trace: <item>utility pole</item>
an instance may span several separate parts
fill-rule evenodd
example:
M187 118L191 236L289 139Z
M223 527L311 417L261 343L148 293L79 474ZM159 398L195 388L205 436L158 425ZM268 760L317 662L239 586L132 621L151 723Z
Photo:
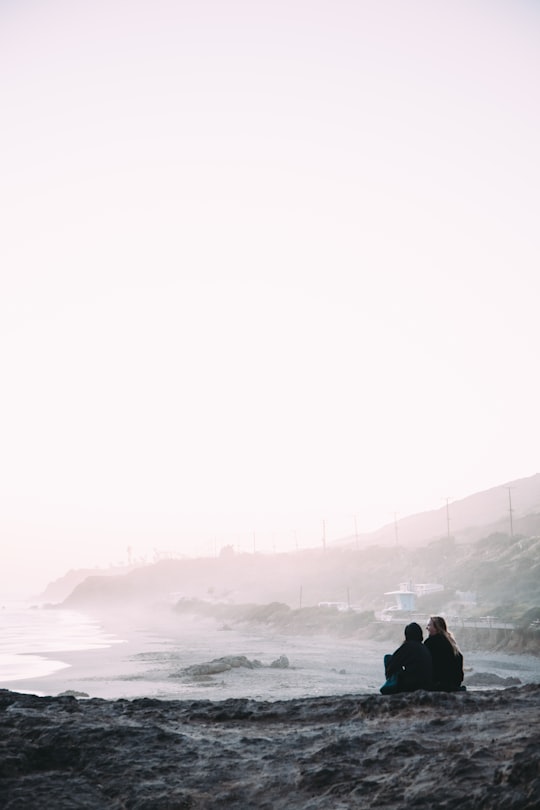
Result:
M450 498L446 497L446 510L447 532L447 538L450 539L450 521L449 508L449 504Z
M513 512L511 494L511 487L507 487L509 500L509 506L510 528L510 536L512 540L513 538Z

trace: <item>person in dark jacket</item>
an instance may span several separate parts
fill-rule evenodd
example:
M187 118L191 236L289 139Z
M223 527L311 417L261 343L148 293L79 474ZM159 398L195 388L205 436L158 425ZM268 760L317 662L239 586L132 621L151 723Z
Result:
M445 619L439 616L431 616L427 624L428 636L423 644L429 651L432 657L433 667L433 689L437 691L455 691L466 688L461 686L464 677L463 666L463 656L457 645L454 636L448 629Z
M430 689L432 681L432 660L429 652L422 642L423 638L422 629L415 621L405 626L405 640L399 648L391 655L386 655L384 659L386 682L380 689L381 694L393 694L399 692L411 692L420 689Z

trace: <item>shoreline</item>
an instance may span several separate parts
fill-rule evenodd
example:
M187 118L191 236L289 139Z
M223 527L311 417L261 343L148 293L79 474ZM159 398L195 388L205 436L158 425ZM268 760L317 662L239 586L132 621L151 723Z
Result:
M53 696L71 690L75 692L87 693L92 684L99 684L98 695L88 694L107 699L107 692L111 690L111 685L124 677L130 681L146 668L143 661L137 662L135 656L141 653L150 652L152 648L151 642L136 636L131 638L119 638L108 646L80 650L50 651L40 651L39 657L57 661L64 665L44 675L31 677L25 677L2 681L2 686L12 691L17 691L44 696Z
M213 620L192 617L172 622L169 614L160 612L133 619L129 628L123 615L99 616L100 627L112 644L88 649L39 651L39 656L63 663L63 667L45 675L3 680L0 686L11 691L43 696L56 696L68 692L84 697L113 700L147 698L217 701L230 698L263 699L274 701L307 698L311 696L377 693L383 681L382 656L393 649L394 640L350 639L328 636L303 636L283 635L259 626L223 629ZM466 680L470 673L490 672L503 679L507 676L519 677L521 683L538 683L540 679L540 660L516 653L488 650L465 653ZM181 674L186 668L216 659L224 655L236 655L258 660L263 664L261 669L239 669L203 679L186 678ZM288 669L279 671L270 668L271 661L286 655L291 663ZM485 681L471 689L490 688Z

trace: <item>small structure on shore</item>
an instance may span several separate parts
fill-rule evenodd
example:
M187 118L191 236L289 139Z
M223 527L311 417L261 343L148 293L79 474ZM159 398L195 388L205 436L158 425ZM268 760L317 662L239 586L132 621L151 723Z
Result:
M383 593L385 597L393 597L394 604L387 606L382 612L383 618L391 618L392 614L407 612L412 612L416 610L416 601L418 597L422 597L426 595L444 590L444 585L436 583L422 583L414 584L410 581L400 583L398 590Z

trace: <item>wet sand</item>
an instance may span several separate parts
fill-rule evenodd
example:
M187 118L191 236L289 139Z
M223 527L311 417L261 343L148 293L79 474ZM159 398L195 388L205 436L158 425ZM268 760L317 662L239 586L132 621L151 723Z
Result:
M155 697L165 699L208 699L247 698L261 700L275 700L355 693L377 693L383 680L382 659L385 652L392 651L394 643L323 636L292 636L247 627L225 629L213 620L196 618L171 622L169 614L155 614L129 626L125 617L112 617L104 621L104 628L117 642L108 647L64 652L54 651L48 657L67 666L46 675L3 682L0 686L15 691L54 696L68 691L104 699ZM478 673L491 673L501 678L514 677L524 684L540 682L540 659L531 656L476 651L465 653L466 677ZM241 667L204 678L189 676L184 670L199 664L230 655L246 657L263 665L252 669ZM286 656L290 665L285 669L275 669L270 665L281 656Z

